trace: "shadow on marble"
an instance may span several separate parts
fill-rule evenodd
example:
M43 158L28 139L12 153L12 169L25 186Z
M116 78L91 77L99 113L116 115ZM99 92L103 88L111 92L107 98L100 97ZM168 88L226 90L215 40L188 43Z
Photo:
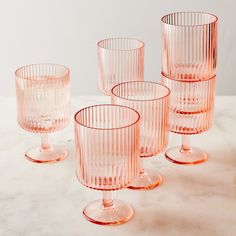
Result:
M198 217L197 215L193 215L183 214L182 208L175 209L168 207L162 206L161 202L157 208L157 206L153 207L150 206L145 209L140 210L140 209L136 211L132 221L130 223L130 227L132 227L133 235L140 233L138 232L143 232L143 235L200 235L198 234L205 235L209 235L220 236L220 234L216 232L213 228L207 226L204 222L204 217ZM202 234L202 230L204 230L204 234Z
M222 166L228 166L234 168L236 168L236 151L234 147L229 145L225 147L223 147L220 149L217 148L210 152L208 162L215 163L213 164L218 164Z

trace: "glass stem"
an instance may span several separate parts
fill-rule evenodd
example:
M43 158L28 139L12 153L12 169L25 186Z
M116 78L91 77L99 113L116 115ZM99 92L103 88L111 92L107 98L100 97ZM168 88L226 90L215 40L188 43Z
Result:
M52 148L51 147L48 141L48 134L46 133L44 134L42 134L41 137L41 146L40 150L43 151L48 151Z
M111 191L103 191L103 195L102 206L104 208L110 208L114 206L113 201L113 199L111 195Z
M190 141L190 135L182 135L182 145L180 151L183 152L189 152L187 153L191 152Z
M144 167L143 158L140 157L139 160L139 175L140 177L144 177L146 175Z

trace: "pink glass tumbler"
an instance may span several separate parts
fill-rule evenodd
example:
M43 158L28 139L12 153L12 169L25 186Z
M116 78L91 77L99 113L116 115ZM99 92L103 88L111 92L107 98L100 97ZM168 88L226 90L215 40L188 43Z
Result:
M131 82L127 82L119 84L113 87L111 97L113 105L114 104L122 105L130 107L138 111L140 115L140 154L141 160L148 157L154 156L162 152L166 147L168 143L168 124L169 104L170 90L164 85L152 82L142 81L135 81ZM153 189L161 183L162 179L161 175L155 170L147 169L140 165L139 177L134 180L129 186L129 188L134 189Z
M206 131L211 127L214 108L215 87L216 75L217 45L217 26L218 18L214 15L208 13L198 12L179 12L166 15L161 19L162 29L162 83L169 87L171 91L170 110L170 131L177 133L182 135L182 146L168 149L165 154L167 159L178 164L197 164L203 162L207 159L207 154L202 150L190 146L190 135L199 134Z
M17 116L20 127L28 131L41 134L41 146L34 147L26 151L25 155L28 160L39 163L53 163L65 159L67 156L67 152L66 148L62 146L49 144L48 139L48 134L64 128L69 124L70 110L70 70L64 66L53 64L33 64L24 66L16 70L15 75L17 102Z
M98 75L99 87L102 93L107 95L111 95L111 90L113 86L119 83L127 81L143 81L144 63L144 43L140 40L128 38L111 38L99 41L97 45L98 49Z
M139 168L138 164L139 156L139 125L140 115L134 110L128 107L106 104L108 105L97 105L84 108L75 114L75 127L76 163L76 171L78 180L87 187L97 190L103 191L103 199L95 201L87 205L83 210L83 214L86 219L94 223L104 225L112 225L124 223L132 217L133 211L129 205L119 200L113 200L111 196L111 191L118 190L126 187L137 177Z

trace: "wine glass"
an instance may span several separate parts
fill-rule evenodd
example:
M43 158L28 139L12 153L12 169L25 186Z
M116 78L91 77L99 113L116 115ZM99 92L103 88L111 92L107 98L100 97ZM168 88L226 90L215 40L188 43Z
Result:
M33 64L24 66L16 70L15 75L17 102L17 116L20 127L28 131L41 134L41 146L33 147L26 151L25 156L28 160L39 163L51 163L63 160L67 157L67 152L66 148L62 146L49 144L48 139L48 134L64 128L69 124L70 110L70 70L64 66L53 64Z
M157 155L165 149L168 143L168 122L170 89L165 86L154 82L142 81L134 81L130 82L121 83L113 87L111 91L111 99L113 104L124 105L132 108L138 111L140 115L141 124L140 125L140 155L141 159ZM139 175L129 186L130 189L153 189L161 183L162 179L161 175L155 170L145 168L141 165Z
M170 131L175 133L182 134L182 146L168 149L165 154L166 158L171 161L178 164L197 164L203 162L207 159L207 153L197 148L190 147L190 135L199 134L206 131L211 127L214 107L216 72L217 46L217 28L218 18L212 14L201 12L178 12L163 16L161 20L162 28L162 83L169 87L171 91L170 112Z
M76 113L74 117L75 125L76 165L76 171L78 180L87 187L97 190L103 191L103 199L95 201L87 205L83 210L83 214L86 219L94 223L104 225L112 225L124 223L132 217L133 211L129 205L119 200L113 200L111 196L111 191L118 190L126 187L138 175L139 145L139 125L140 115L133 109L122 106L107 104L105 105L96 105L84 108Z
M98 51L98 63L99 87L102 93L106 95L111 95L111 88L116 84L127 81L143 81L144 63L144 43L140 40L128 38L110 38L102 40L97 43Z

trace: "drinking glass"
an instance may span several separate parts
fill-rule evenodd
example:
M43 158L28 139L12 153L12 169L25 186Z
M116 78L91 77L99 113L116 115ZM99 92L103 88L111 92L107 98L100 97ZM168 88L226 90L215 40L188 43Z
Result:
M75 125L76 165L76 171L78 180L87 187L97 190L103 191L103 199L95 201L87 205L83 210L83 214L86 219L94 223L104 225L112 225L124 223L132 217L133 211L129 205L119 200L113 200L111 196L111 191L118 190L126 187L138 175L139 163L139 125L140 115L133 109L122 106L108 104L106 105L96 105L84 108L74 115Z
M182 146L171 148L165 154L168 160L178 164L197 164L203 162L207 159L207 154L199 149L190 146L190 135L198 134L207 131L211 126L214 107L216 72L217 48L217 26L218 18L214 15L202 12L179 12L166 15L161 19L162 29L162 83L169 87L171 91L170 114L170 131L177 133L182 134Z
M99 87L102 93L107 95L111 95L111 88L115 85L122 82L129 81L143 81L144 63L144 43L140 40L128 38L111 38L102 40L97 43L98 49L98 71Z
M26 151L25 156L28 160L39 163L50 163L60 161L67 157L67 152L66 148L62 146L49 144L48 139L48 134L64 128L69 124L70 110L70 70L64 66L53 64L33 64L24 66L16 70L15 75L17 102L17 116L20 127L28 131L41 134L41 146L33 147Z
M164 85L152 82L142 81L133 81L119 84L113 87L111 91L111 99L113 104L124 105L132 108L138 111L140 115L141 124L140 125L140 155L141 159L149 157L154 156L162 152L166 147L168 143L168 122L169 104L169 100L170 90ZM161 175L155 170L144 168L142 165L140 168L139 175L129 186L130 189L153 189L161 183L162 179Z

